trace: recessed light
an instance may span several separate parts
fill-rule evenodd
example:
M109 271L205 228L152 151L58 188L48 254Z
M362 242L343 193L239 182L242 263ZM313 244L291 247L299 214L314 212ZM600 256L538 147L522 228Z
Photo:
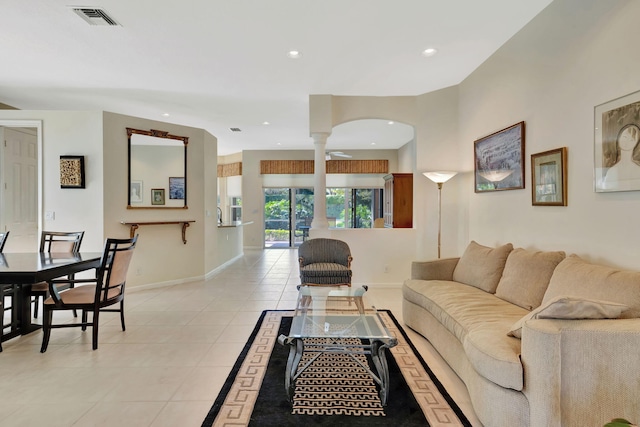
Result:
M167 117L171 116L170 115L169 113L163 113L162 116Z
M276 145L281 146L282 145L279 141Z
M375 142L371 142L371 145L374 146L377 144Z
M393 125L394 123L394 121L389 121L388 123L389 125Z
M438 52L438 50L434 48L428 48L422 51L422 55L426 57L430 57L434 55Z
M266 125L270 125L270 122L266 121L265 121L261 124Z
M292 50L287 53L287 56L292 59L298 59L302 57L302 53L300 51L296 50Z

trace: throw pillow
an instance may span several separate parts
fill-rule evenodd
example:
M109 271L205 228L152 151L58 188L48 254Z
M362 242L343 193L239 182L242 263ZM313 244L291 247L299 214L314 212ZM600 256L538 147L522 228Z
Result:
M605 300L627 305L631 307L621 317L626 318L640 318L640 272L621 270L601 265L591 264L575 255L570 255L557 266L552 276L543 300L543 304L561 295L596 300Z
M553 252L532 252L518 247L509 254L500 280L496 290L496 296L526 309L531 310L541 304L555 268L565 257L565 252L561 251Z
M462 283L476 287L490 293L495 293L508 256L514 246L510 243L496 248L492 248L480 245L472 240L458 262L453 273L453 280Z
M521 330L525 322L532 319L608 319L619 318L621 314L629 308L628 306L608 301L582 299L566 296L559 296L549 301L526 315L515 323L507 335L512 336L517 338L521 338Z

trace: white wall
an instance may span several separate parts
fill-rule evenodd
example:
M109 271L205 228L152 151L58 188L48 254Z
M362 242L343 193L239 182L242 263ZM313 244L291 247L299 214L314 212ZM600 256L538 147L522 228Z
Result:
M468 220L460 223L459 252L470 239L489 245L511 242L516 246L549 250L564 250L591 260L638 270L637 243L640 239L640 228L636 226L640 203L640 192L594 193L594 106L640 89L640 50L634 47L640 35L637 19L640 15L640 1L563 0L554 2L508 42L460 85L460 134L458 149L461 161L459 167L467 173L457 179L459 191L458 204L460 212L468 212ZM473 193L473 140L523 120L526 122L526 157L525 190L519 190L477 194ZM530 155L563 146L568 147L568 207L531 206Z
M0 120L42 120L42 146L43 175L41 184L43 196L42 212L51 211L55 213L55 220L43 220L43 229L61 231L86 230L81 249L88 251L101 251L103 246L103 194L104 174L102 158L102 112L33 111L19 110L0 110ZM61 155L85 155L86 189L61 189L59 181L59 159Z

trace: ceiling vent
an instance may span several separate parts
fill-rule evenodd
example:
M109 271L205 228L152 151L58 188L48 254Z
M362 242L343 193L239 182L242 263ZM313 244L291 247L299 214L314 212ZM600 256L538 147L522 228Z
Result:
M81 7L72 7L72 10L79 16L88 23L93 26L119 26L120 24L111 17L102 9L97 8Z
M233 127L229 129L233 132L241 132L241 129L236 127Z

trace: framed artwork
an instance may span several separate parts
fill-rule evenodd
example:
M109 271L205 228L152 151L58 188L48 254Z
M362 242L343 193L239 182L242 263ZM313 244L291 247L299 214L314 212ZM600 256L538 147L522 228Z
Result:
M130 184L130 203L143 203L143 181L137 180L132 180Z
M474 141L475 185L475 193L494 191L524 189L525 122L523 121L509 127Z
M152 189L151 192L151 204L154 205L165 205L165 190L163 189Z
M169 177L169 189L170 199L178 199L183 200L185 197L185 181L184 177Z
M85 188L85 177L84 156L60 156L60 184L61 188Z
M564 147L547 151L531 155L532 183L532 204L544 206L567 206L567 148Z
M595 192L608 192L640 190L640 91L639 91L594 107L594 133L594 166Z

